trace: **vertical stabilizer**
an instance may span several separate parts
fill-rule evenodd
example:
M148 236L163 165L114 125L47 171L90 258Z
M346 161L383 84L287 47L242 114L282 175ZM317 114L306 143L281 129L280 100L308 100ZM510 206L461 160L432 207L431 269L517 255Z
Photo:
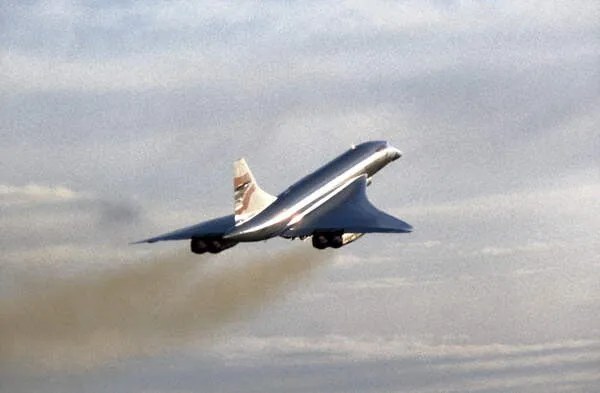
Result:
M234 198L235 218L236 224L241 222L255 215L264 209L273 202L276 198L261 189L258 185L245 160L243 158L234 162Z

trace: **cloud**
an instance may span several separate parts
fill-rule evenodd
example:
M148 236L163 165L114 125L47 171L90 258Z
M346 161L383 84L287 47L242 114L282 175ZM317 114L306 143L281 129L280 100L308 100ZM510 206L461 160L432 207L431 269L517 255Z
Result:
M482 248L477 254L488 256L506 256L518 253L539 252L545 252L549 250L554 247L560 247L560 245L558 244L551 245L546 243L538 242L534 242L529 244L521 246L513 247L497 247L491 246Z
M0 267L10 267L26 271L35 265L46 264L53 265L77 260L82 253L90 254L97 250L104 250L99 253L107 256L107 249L112 247L115 257L132 237L132 228L147 221L140 207L130 200L95 195L86 191L77 191L64 186L50 186L33 184L19 186L0 184L0 208L3 214L2 224L0 228L0 244L2 248Z
M370 139L387 139L405 152L405 157L376 176L368 194L376 206L399 215L416 227L410 236L368 235L336 254L335 261L293 296L264 308L259 319L230 327L232 340L272 340L283 349L267 348L259 369L247 368L260 351L233 358L198 354L192 362L181 353L148 357L89 374L70 376L53 373L38 386L1 381L8 390L80 391L83 382L90 391L155 389L290 391L441 391L595 391L598 385L596 352L568 346L597 336L598 320L598 166L598 2L582 0L544 2L418 1L388 2L270 2L245 6L194 2L94 2L72 1L0 3L0 91L0 177L3 185L0 197L1 299L29 288L18 279L26 271L79 288L78 274L110 282L100 271L168 249L188 249L184 243L163 243L146 247L128 247L126 242L231 212L230 161L245 155L264 188L277 193L351 144ZM495 352L456 359L471 346L543 345L548 353L509 356ZM243 247L268 252L288 245L275 240ZM82 341L93 342L91 324ZM422 357L412 345L425 347ZM282 364L269 364L270 355Z
M443 344L432 344L432 355L400 349L401 356L389 358L385 345L405 339L337 336L315 337L247 337L231 340L217 352L212 351L209 360L193 355L178 354L183 363L174 377L168 376L175 357L148 363L138 371L128 370L128 377L116 374L112 381L118 388L137 390L149 385L163 391L193 391L194 387L202 386L208 391L235 391L242 387L251 392L277 391L285 387L298 391L326 389L335 392L357 390L371 392L392 391L430 393L442 391L455 392L504 392L508 389L531 392L554 391L593 391L598 382L597 365L598 346L591 342L546 342L538 346L524 345L520 348L483 347L470 353L459 345L446 353ZM106 385L106 373L95 374L86 388L93 392L102 390ZM354 354L367 352L367 347L379 346L383 355L361 357ZM67 380L59 378L61 388L76 387ZM428 340L405 337L408 348L411 342ZM247 346L245 352L237 347L243 343ZM482 361L485 367L477 368L478 360ZM552 362L552 366L542 366L546 362Z
M78 199L83 197L83 195L63 186L47 186L34 184L30 184L25 186L17 186L0 184L0 206L6 207L13 205L49 203L54 203Z
M334 284L332 285L338 290L367 290L390 289L405 287L434 285L443 282L438 278L424 278L394 277L386 276L388 277L383 277L364 280L346 281Z
M578 1L576 5L562 1L548 5L541 2L526 6L511 3L491 4L472 1L441 5L433 2L369 3L350 1L334 6L324 6L317 2L281 5L273 3L253 7L199 4L195 2L179 1L165 4L159 2L116 4L99 7L78 2L22 5L12 10L13 17L4 29L7 36L13 38L0 52L4 71L0 85L6 92L67 90L100 92L182 88L192 85L211 85L232 86L241 91L271 90L308 82L344 81L399 76L427 75L437 70L454 69L457 64L511 69L516 65L559 64L581 58L594 58L598 43L589 39L595 26L597 7L593 1ZM469 51L439 39L435 34L443 34L461 42L467 34ZM553 32L568 54L555 52L555 42L547 42L541 32ZM374 64L375 49L387 53ZM415 38L423 38L428 45L416 47ZM489 56L472 56L484 50ZM48 38L42 42L36 38L41 34ZM527 33L537 38L530 42ZM253 40L258 46L250 50ZM285 46L279 39L286 36Z
M567 1L556 1L549 4L542 1L537 1L525 3L505 2L488 3L476 1L468 1L452 2L442 5L433 1L429 2L409 1L390 4L384 1L376 1L368 4L360 1L347 1L346 6L364 19L367 28L378 27L393 31L404 31L419 28L428 30L441 29L447 32L466 31L470 32L492 28L497 29L513 24L513 29L533 30L541 28L554 29L558 24L562 27L573 28L570 23L575 21L579 22L579 29L583 26L592 27L597 25L592 15L599 11L597 5L590 1L577 1L577 8L573 10L573 4ZM523 20L529 21L528 25L520 25Z
M443 360L450 362L454 360L462 364L467 363L477 368L478 361L513 361L520 364L528 362L532 358L564 355L569 359L575 354L588 354L600 357L600 341L592 339L534 343L530 344L466 344L467 337L442 337L437 339L443 342L435 342L434 337L404 337L327 335L323 337L302 336L288 337L277 336L255 337L237 337L212 349L221 356L229 359L274 361L273 357L295 360L289 355L304 353L312 353L325 355L348 361L385 359L409 357L424 357ZM302 362L303 358L297 358Z
M403 214L413 214L417 215L430 214L455 216L460 215L474 217L481 215L504 215L522 213L544 213L548 210L554 210L559 215L579 214L588 216L589 209L594 210L595 197L600 191L600 184L592 183L591 184L573 185L559 188L526 190L510 193L494 194L478 197L461 199L457 201L423 206L408 206L402 209Z
M259 367L264 370L275 367L288 367L297 378L304 374L304 381L319 386L324 380L337 381L337 369L343 365L356 371L369 370L371 378L363 390L382 391L388 386L396 386L395 390L424 392L437 391L493 391L516 387L529 391L538 386L551 386L561 383L579 384L590 387L598 382L598 375L593 371L600 360L600 343L596 340L571 340L530 344L463 344L460 338L446 337L437 342L424 337L355 337L334 335L315 337L238 337L215 349L219 357L223 357L229 366ZM344 381L350 386L356 386L355 374L349 373Z

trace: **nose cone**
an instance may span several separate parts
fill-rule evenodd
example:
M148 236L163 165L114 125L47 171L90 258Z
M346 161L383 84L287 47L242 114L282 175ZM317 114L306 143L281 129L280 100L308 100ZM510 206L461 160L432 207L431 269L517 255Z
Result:
M401 157L402 156L402 152L398 149L392 146L393 145L388 145L387 150L387 154L391 161L395 160Z

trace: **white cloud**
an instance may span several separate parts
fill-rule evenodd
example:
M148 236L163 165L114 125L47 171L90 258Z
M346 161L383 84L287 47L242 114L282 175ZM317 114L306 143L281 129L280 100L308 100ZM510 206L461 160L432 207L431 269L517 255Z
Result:
M444 280L433 278L423 278L419 279L411 277L391 277L383 277L370 279L347 281L331 284L332 287L337 290L365 290L388 289L407 287L431 285L442 283Z
M294 354L319 354L341 360L351 361L416 357L439 358L452 357L470 363L471 367L485 367L495 364L495 357L500 357L498 365L505 365L512 362L526 365L533 358L539 358L541 362L549 362L557 356L553 351L560 353L570 351L565 356L566 360L576 359L586 353L596 359L600 357L600 340L570 340L529 344L464 344L464 338L450 336L437 338L438 342L426 337L380 336L355 336L327 335L319 337L287 336L274 336L260 337L256 336L234 337L216 346L214 352L228 359L239 359L266 360Z
M516 212L525 212L532 213L541 212L545 213L549 210L555 211L558 216L574 214L578 216L583 215L587 217L600 207L597 202L600 191L600 184L583 184L544 190L526 190L509 193L495 194L430 205L416 206L407 206L401 209L395 209L400 213L406 215L434 215L457 216L476 217L484 215L510 215ZM591 217L600 217L596 214Z
M19 186L0 184L0 206L22 205L26 204L47 203L54 203L74 200L83 197L83 194L72 190L63 186L49 186L34 184L30 184L23 186Z
M474 1L466 1L444 6L431 2L348 1L337 6L324 5L320 2L252 5L208 4L186 1L141 3L93 9L76 2L52 2L42 5L17 7L20 20L8 29L16 41L0 50L0 57L3 67L0 88L8 92L60 90L93 91L168 89L207 84L235 85L240 90L272 88L308 81L348 80L421 75L455 67L459 64L511 69L515 66L562 63L576 58L596 56L598 45L588 40L571 40L558 51L553 43L523 41L524 32L531 30L583 29L596 24L598 9L594 2L582 0L576 3L561 1L548 5L542 1L526 6L510 2L496 4ZM104 41L92 40L87 47L85 39L95 35L81 35L93 28L121 37L118 41L120 52L102 56L98 53L106 50ZM33 30L57 39L45 50L32 50L27 43L20 47L19 42ZM436 39L435 34L471 34L470 38L461 48ZM426 32L426 45L415 46L401 34L412 36ZM225 40L214 39L207 31L221 33ZM374 48L385 54L374 61ZM372 34L390 35L374 41ZM347 45L339 45L339 37L348 39ZM497 43L490 44L490 34L497 38ZM29 38L40 45L36 35ZM157 35L164 39L156 43Z
M193 86L222 87L234 86L239 92L260 90L266 86L272 89L309 78L331 79L339 65L333 62L317 61L307 58L292 62L265 61L264 63L249 60L241 53L212 54L197 50L167 50L162 53L154 54L135 55L99 61L95 59L65 59L54 56L33 56L0 51L0 60L3 66L3 74L0 80L0 89L8 92L21 91L50 91L55 90L104 92L109 91L142 91L150 89L173 89Z
M539 242L533 242L525 245L510 247L487 246L475 253L476 255L493 256L505 256L517 254L522 253L527 253L544 252L548 251L553 248L560 247L561 245L556 243L552 245L547 243Z
M180 54L179 60L176 56L159 56L124 58L100 61L75 59L69 60L54 57L26 56L6 52L0 55L4 70L0 88L10 91L19 90L31 91L60 90L108 91L113 90L141 90L153 88L176 88L192 82L199 82L210 76L215 76L214 72L220 68L216 65L210 66L207 59L202 62L196 62L185 58L184 54Z
M215 347L211 352L231 364L251 364L262 368L273 364L290 366L294 365L317 364L325 368L332 366L337 368L366 361L376 367L384 360L387 369L394 369L396 361L400 362L397 367L411 369L415 363L426 368L429 383L425 384L421 381L418 388L414 385L409 391L430 392L444 391L457 392L468 390L508 388L520 388L565 382L594 384L600 380L600 376L593 371L593 365L600 361L600 342L596 340L570 340L524 344L463 344L464 338L456 337L441 337L436 342L430 338L401 336L386 337L378 336L354 336L329 335L316 337L291 336L237 337ZM405 384L399 384L398 391L404 391ZM399 374L399 379L408 377ZM558 376L554 370L561 370Z
M598 122L597 95L591 87L596 80L598 1L552 2L411 1L396 2L273 2L248 5L184 1L107 4L64 1L12 5L2 29L0 90L8 95L0 110L5 185L0 185L2 269L7 262L24 270L46 263L60 266L66 273L75 271L69 261L90 261L116 264L135 255L184 248L184 243L127 249L126 242L186 225L228 210L229 189L216 162L221 156L248 152L274 192L315 167L315 161L360 140L385 137L406 150L406 159L385 171L369 191L378 207L414 200L395 212L416 226L416 231L397 242L373 235L367 237L336 256L331 270L325 270L322 281L302 288L301 301L265 308L266 317L235 327L251 337L230 339L215 351L230 362L321 360L351 374L348 361L460 358L462 366L444 363L439 372L480 372L487 380L435 386L431 391L461 391L526 385L525 377L509 370L534 365L544 376L526 376L537 383L594 380L576 361L597 362L597 341L581 339L597 334L597 261L600 185L596 163ZM111 207L91 196L107 192L137 196L150 215L144 222L135 223L135 208ZM238 251L290 246L274 240L266 245L239 245ZM544 338L568 341L518 345L519 340ZM428 379L433 366L420 364L417 378ZM273 161L289 163L286 171L271 167ZM549 375L560 364L566 364L569 371ZM174 362L175 373L186 367ZM79 184L75 190L58 184ZM447 333L469 335L440 338ZM424 337L401 336L424 333Z
M471 0L452 2L443 5L435 2L411 1L396 2L382 1L369 1L351 0L345 2L345 6L356 13L357 19L365 20L365 25L369 28L378 27L393 31L404 31L418 28L423 29L442 29L447 32L460 31L467 31L472 32L482 29L499 28L511 25L512 29L523 30L541 28L554 29L558 26L569 28L580 28L584 26L597 26L597 17L600 13L600 8L595 1L539 1L518 2L508 1L486 2Z

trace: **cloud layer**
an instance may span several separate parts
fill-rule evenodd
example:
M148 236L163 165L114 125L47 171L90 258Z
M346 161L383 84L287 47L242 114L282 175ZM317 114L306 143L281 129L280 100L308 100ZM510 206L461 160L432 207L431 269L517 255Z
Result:
M52 0L0 4L0 293L3 313L0 325L13 338L1 353L29 358L40 343L46 359L92 347L100 355L143 353L145 342L189 322L172 355L152 355L82 372L31 374L17 367L2 376L2 387L11 391L161 391L292 391L462 391L585 392L597 390L600 274L599 250L600 106L600 7L597 1L382 1L228 3L179 1L159 2ZM292 281L311 266L254 263L208 268L195 266L197 260L175 257L181 268L160 262L138 265L158 252L184 251L185 243L130 247L128 242L232 211L231 162L244 155L264 188L275 194L351 145L369 139L387 139L406 153L403 158L376 176L368 194L375 204L413 223L416 232L405 236L366 236L336 254L335 259L283 300L263 307L266 292L280 287L277 277ZM186 345L206 332L197 323L219 292L235 306L252 276L257 280L254 320L237 319L225 329L214 319L223 341L208 339L200 348ZM272 256L290 244L275 240L265 244L241 245L214 263L246 260L247 249ZM179 282L176 298L165 295L154 310L157 292ZM171 302L183 306L176 319L167 318ZM132 327L119 318L125 314L135 317ZM94 304L103 312L87 313ZM232 276L238 285L226 286Z

